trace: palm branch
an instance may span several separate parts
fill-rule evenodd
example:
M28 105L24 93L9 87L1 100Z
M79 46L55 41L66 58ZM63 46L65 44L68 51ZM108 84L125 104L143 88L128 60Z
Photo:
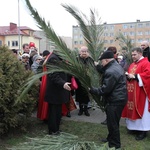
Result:
M45 74L47 74L55 72L64 72L72 75L79 79L83 87L88 91L89 87L93 86L93 85L97 87L99 86L99 80L98 73L93 65L94 64L89 64L88 72L87 70L83 64L78 61L77 57L77 53L76 53L68 48L64 41L57 35L52 27L49 22L46 23L44 18L40 17L40 16L37 10L32 7L29 0L25 0L27 7L29 10L32 16L37 23L37 26L44 31L47 38L51 41L55 43L56 48L56 52L62 60L66 60L64 61L58 65L48 65L48 71L46 72L35 75L33 77L29 78L27 83L25 84L21 90L23 90L21 97L20 95L20 100L23 95L27 93L32 86L32 84L42 76ZM77 12L79 12L73 7L71 7L63 5L67 10L68 7L68 10L72 10L72 13L81 21L78 22L81 22L82 28L81 28L85 39L89 48L90 53L93 59L96 60L99 56L99 54L97 54L102 46L102 43L98 44L94 42L100 42L99 38L98 35L100 36L100 33L98 34L97 30L101 31L95 23L95 18L94 13L95 12L91 11L92 15L91 16L92 27L87 26L82 19L78 14ZM99 105L99 97L97 97L93 96L93 97L97 102ZM73 10L76 10L76 12L74 11ZM95 33L96 35L93 34Z
M119 46L120 44L121 48L126 50L127 52L127 57L126 55L127 59L129 65L130 64L132 63L131 50L134 46L132 43L131 38L129 36L125 37L122 33L119 32L116 37L116 40L120 41L119 42Z
M108 148L108 143L103 144L99 145L97 143L89 141L82 139L75 135L63 132L59 135L61 136L57 136L47 135L43 137L38 137L34 138L26 137L27 141L28 142L24 142L17 144L17 145L6 149L13 150L48 150L104 150L108 149L112 150L116 149L114 147L112 148Z
M90 19L88 19L88 18L85 14L80 11L75 7L71 5L63 4L62 5L77 21L77 22L79 25L83 35L84 39L85 40L90 53L93 60L97 61L100 55L100 53L103 49L103 45L104 43L102 38L103 30L103 25L101 25L101 18L98 17L98 12L94 9L90 9Z

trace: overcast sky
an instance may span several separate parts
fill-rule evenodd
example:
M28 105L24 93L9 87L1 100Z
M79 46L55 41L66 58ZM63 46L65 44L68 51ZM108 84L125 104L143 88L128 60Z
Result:
M30 0L32 6L38 10L39 14L43 17L48 21L50 21L51 24L56 33L61 36L72 36L72 26L77 24L76 20L61 6L61 3L66 4L71 4L75 6L84 13L88 16L89 16L89 10L90 8L94 8L98 11L101 18L102 23L106 22L109 23L107 24L112 23L135 22L138 19L142 21L150 21L150 0L96 0L45 0ZM0 17L0 26L9 26L9 23L12 22L18 24L18 0L1 0ZM25 4L24 0L19 0L20 16L20 25L23 26L27 26L35 30L39 29L36 27L36 23L30 15L28 10Z

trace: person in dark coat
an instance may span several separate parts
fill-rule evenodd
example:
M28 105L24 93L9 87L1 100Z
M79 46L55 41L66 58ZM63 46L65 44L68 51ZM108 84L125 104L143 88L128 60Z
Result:
M112 51L114 55L114 61L115 59L118 63L117 56L117 48L115 46L111 46L109 47L108 47L106 51ZM99 73L103 74L104 70L103 71L103 66L101 64L97 64L99 65L96 65L96 68ZM107 125L107 116L105 120L100 123L103 125ZM106 104L104 99L103 98L104 104L105 105ZM101 56L103 54L102 52Z
M78 114L79 116L83 114L83 111L86 116L90 116L90 115L88 111L88 104L90 101L90 99L88 93L81 84L79 80L77 78L76 80L78 85L78 89L75 92L75 98L76 102L79 102L79 112ZM89 56L88 52L88 48L86 46L82 46L79 52L79 58L78 56L79 63L82 63L88 70L88 65L91 63L95 64L94 63L94 62L90 56Z
M70 90L71 92L70 84L72 84L68 81L69 79L69 78L67 74L63 72L53 72L55 73L48 74L47 80L47 84L45 96L45 101L48 102L49 106L48 122L48 126L49 134L55 135L59 134L59 128L62 115L62 105L63 103L67 103L70 99ZM48 64L58 65L62 60L60 59L58 55L56 55L54 51L53 52L50 56L48 60Z
M102 140L104 142L108 142L108 144L110 148L115 147L116 149L121 148L120 135L119 128L119 124L122 112L127 101L127 96L126 77L123 68L115 61L113 52L111 51L105 51L101 56L100 58L102 66L104 71L103 76L101 87L97 88L92 87L90 90L90 93L95 94L102 96L106 102L106 111L107 121L108 135L106 139Z
M148 41L144 41L141 43L141 47L143 51L143 57L147 57L149 62L150 62L150 49Z

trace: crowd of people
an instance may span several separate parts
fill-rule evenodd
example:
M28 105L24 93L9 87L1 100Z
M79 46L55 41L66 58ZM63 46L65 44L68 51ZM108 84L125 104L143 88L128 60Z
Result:
M122 51L122 54L118 54L115 46L111 46L100 55L99 59L100 63L94 61L90 56L87 46L82 46L79 51L79 55L77 56L78 62L83 64L87 68L91 63L95 66L97 70L102 76L101 86L97 88L95 87L89 87L89 91L86 91L78 78L75 78L78 88L73 92L70 85L72 75L61 72L56 72L45 75L41 78L40 90L37 114L37 118L47 122L48 126L48 134L53 135L60 135L60 125L63 112L66 116L71 117L70 110L76 109L76 105L72 97L72 92L75 96L75 101L79 104L79 109L78 116L84 115L88 117L90 116L88 109L88 105L90 101L89 93L97 95L102 96L105 106L106 120L101 123L107 125L108 130L108 134L106 138L101 140L104 142L108 142L109 148L114 147L117 149L121 148L119 124L121 117L125 118L127 127L128 133L136 135L135 140L143 140L147 135L147 133L150 129L150 124L148 120L150 119L150 51L149 44L147 41L143 41L140 47L136 47L131 50L131 55L133 63L129 64L127 61L127 56ZM55 51L51 52L47 50L43 51L42 56L38 54L34 43L30 42L29 44L23 44L23 53L20 59L26 70L32 70L35 75L39 70L46 71L47 69L47 64L57 65L63 61ZM14 50L12 50L14 54L18 53Z

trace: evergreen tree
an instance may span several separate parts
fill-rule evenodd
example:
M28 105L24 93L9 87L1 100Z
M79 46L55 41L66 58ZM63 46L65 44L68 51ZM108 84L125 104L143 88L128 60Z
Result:
M0 47L0 134L6 133L10 128L14 128L19 126L24 127L25 119L26 119L31 116L32 113L35 108L37 103L38 93L38 88L37 83L33 84L33 86L27 94L19 100L18 98L21 92L21 88L28 78L32 76L32 72L30 71L26 71L23 65L13 54L8 48L3 46L4 47Z

